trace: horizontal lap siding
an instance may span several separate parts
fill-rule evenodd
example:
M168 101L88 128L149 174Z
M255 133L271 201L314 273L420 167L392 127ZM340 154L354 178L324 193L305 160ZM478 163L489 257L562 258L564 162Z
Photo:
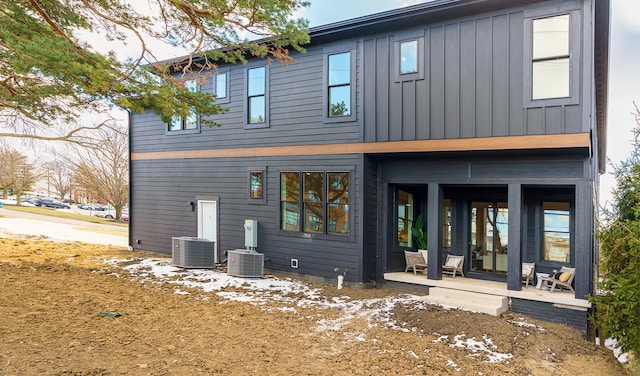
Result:
M221 126L219 127L202 126L199 134L166 134L166 125L154 113L135 114L133 119L132 152L148 152L168 150L193 150L290 145L356 142L360 141L360 132L359 121L338 123L323 123L324 104L323 99L323 48L309 48L307 54L293 54L297 62L284 66L276 62L269 66L268 84L269 88L268 97L269 127L263 128L245 129L245 71L248 67L240 64L230 67L230 102L222 105L229 112L207 117ZM202 91L211 91L210 84L203 86ZM357 102L353 104L354 111L358 111Z
M576 156L552 156L546 157L529 155L517 157L513 156L508 159L484 156L477 154L467 160L448 159L440 157L420 158L404 158L388 159L379 164L383 167L382 175L378 177L384 181L408 184L427 184L431 182L437 182L441 184L505 184L514 183L537 184L566 184L588 179L588 158Z
M564 324L578 330L583 336L587 336L589 312L558 307L551 303L512 298L510 301L510 310L514 312L525 314L536 319Z
M524 20L522 11L516 9L499 13L480 15L476 18L449 21L442 24L425 25L418 33L424 40L424 79L396 83L391 68L399 57L394 55L394 35L372 37L364 40L362 57L366 77L372 79L365 82L363 91L366 114L363 133L366 142L423 139L443 139L573 133L585 132L582 122L583 105L571 105L536 108L524 108L524 65L523 56Z
M319 158L305 157L288 158L282 157L256 160L247 158L200 159L167 161L132 161L132 188L131 211L135 221L132 231L134 246L141 249L171 253L171 238L175 236L197 236L197 211L191 211L190 201L195 201L196 197L219 196L219 251L244 248L244 219L254 219L259 222L258 249L269 261L264 265L271 269L297 272L329 278L335 277L334 267L348 272L347 280L358 279L362 275L361 248L357 239L361 238L358 205L354 204L359 197L361 171L358 157L337 155ZM351 171L350 194L351 225L352 237L312 235L306 238L302 233L280 232L279 171L343 171ZM248 203L248 166L266 166L267 180L266 188L267 198L265 205ZM293 257L299 260L300 269L290 269L290 261ZM140 240L139 244L135 244L136 239Z

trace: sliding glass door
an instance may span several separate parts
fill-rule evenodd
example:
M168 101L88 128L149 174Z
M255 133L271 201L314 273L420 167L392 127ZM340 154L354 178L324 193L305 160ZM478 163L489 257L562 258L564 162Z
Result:
M507 275L508 229L508 208L506 202L472 202L470 217L471 239L470 243L471 271L480 272L497 275Z

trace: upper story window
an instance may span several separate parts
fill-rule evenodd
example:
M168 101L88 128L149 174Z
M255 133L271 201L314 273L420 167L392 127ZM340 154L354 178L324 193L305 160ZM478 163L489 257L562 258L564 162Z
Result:
M351 115L351 89L351 52L342 53L329 55L329 80L328 84L329 96L329 117L346 116Z
M393 69L393 78L394 82L398 82L420 80L424 79L424 61L425 57L424 36L424 30L416 30L398 34L394 36Z
M580 81L579 68L580 24L579 20L580 12L571 8L572 3L567 2L563 9L564 13L549 15L544 8L525 13L524 78L525 76L524 89L525 107L535 107L579 104L579 85Z
M533 20L532 71L532 100L542 99L568 97L570 93L570 60L569 37L569 14Z
M414 73L418 71L418 40L414 40L410 41L400 42L400 74Z
M199 127L198 117L194 109L192 109L187 116L176 115L172 117L171 121L168 126L168 132L187 131L185 130L193 131L197 131ZM195 93L198 89L198 84L196 80L189 80L185 82L185 87L190 91Z
M259 67L249 68L246 72L246 112L246 123L248 128L263 127L268 127L267 105L268 101L267 80L268 71L266 66L261 66Z
M331 123L351 121L356 121L355 110L355 84L356 80L355 53L356 55L355 43L349 43L351 44L341 45L325 48L324 69L324 80L325 84L324 97L324 102L325 108L323 117L325 123Z
M216 96L216 102L221 103L229 103L229 68L219 68L212 80L213 92Z

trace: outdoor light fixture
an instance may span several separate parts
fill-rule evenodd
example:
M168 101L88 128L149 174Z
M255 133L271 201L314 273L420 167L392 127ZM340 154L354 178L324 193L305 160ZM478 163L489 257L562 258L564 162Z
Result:
M191 207L191 211L194 211L195 209L195 202L193 201L189 201L188 203Z

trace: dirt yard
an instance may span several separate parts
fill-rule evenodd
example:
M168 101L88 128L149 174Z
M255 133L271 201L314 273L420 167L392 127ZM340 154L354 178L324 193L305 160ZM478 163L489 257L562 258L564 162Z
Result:
M573 329L510 313L497 317L417 303L403 295L381 288L365 290L347 288L339 290L333 285L300 283L314 290L316 300L334 304L307 304L307 291L280 295L254 291L251 300L230 299L231 295L242 298L243 286L217 290L175 285L180 275L157 281L143 267L135 276L123 268L140 260L107 265L103 260L159 257L96 245L56 243L40 239L6 239L0 239L0 375L384 375L624 375L625 371L609 350L587 342ZM109 317L110 312L116 312L121 316Z

